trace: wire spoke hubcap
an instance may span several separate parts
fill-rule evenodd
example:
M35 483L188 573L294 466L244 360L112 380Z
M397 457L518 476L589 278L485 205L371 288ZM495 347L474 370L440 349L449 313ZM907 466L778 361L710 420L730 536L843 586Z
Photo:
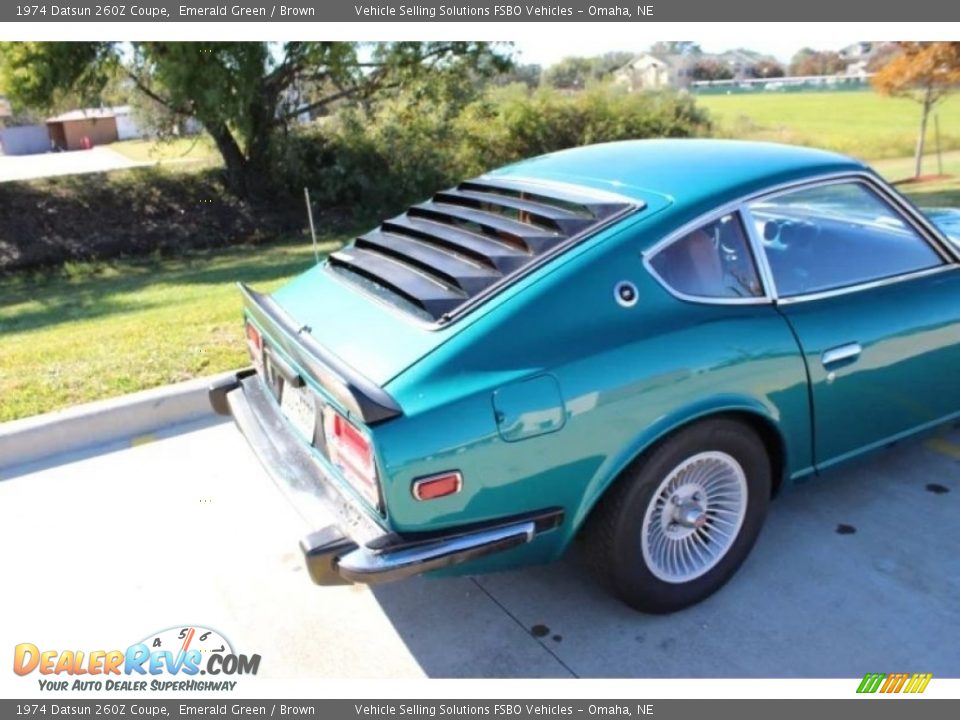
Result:
M660 580L670 583L683 583L696 579L711 570L727 553L738 535L746 513L748 491L745 473L737 460L724 452L710 451L696 454L686 459L669 473L656 490L644 516L641 532L643 558L650 571Z

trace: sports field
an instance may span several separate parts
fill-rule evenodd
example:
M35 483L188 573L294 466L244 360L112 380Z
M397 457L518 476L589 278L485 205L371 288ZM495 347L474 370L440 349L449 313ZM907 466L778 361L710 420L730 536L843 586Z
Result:
M697 102L709 110L721 136L809 145L839 151L867 160L905 157L913 154L920 120L920 105L910 99L883 97L873 91L788 93L771 91L752 94L708 95L697 96ZM934 113L939 119L941 146L943 150L960 150L960 92L936 106ZM933 152L935 142L934 123L932 117L928 132L928 151ZM935 163L931 163L925 172L935 172Z

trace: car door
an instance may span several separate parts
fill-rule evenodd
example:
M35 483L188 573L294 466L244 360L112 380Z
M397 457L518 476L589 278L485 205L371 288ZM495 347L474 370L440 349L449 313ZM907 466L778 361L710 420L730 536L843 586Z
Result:
M814 457L820 469L957 415L960 410L960 272L950 253L887 194L864 177L816 184L766 197L749 204L746 211L777 293L777 306L790 325L803 352L808 372L813 421Z

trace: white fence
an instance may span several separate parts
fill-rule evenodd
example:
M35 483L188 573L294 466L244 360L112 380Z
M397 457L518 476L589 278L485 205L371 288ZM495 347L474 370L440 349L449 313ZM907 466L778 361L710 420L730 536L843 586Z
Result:
M771 91L844 90L869 89L872 72L855 75L834 75L796 76L761 78L749 78L692 82L690 88L693 93L728 93Z
M50 150L50 140L46 125L31 125L6 128L0 129L0 154L13 155L26 155L43 153Z

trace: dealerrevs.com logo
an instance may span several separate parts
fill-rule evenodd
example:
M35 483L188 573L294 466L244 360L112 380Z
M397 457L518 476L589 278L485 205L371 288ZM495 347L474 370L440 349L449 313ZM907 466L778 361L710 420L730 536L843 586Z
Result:
M198 626L173 627L153 634L121 650L68 650L42 649L31 643L22 643L15 646L13 669L17 675L28 676L38 672L39 689L54 691L143 691L150 690L173 691L230 691L235 689L238 681L231 678L244 675L256 675L261 658L259 654L247 655L235 653L229 641L215 630Z

